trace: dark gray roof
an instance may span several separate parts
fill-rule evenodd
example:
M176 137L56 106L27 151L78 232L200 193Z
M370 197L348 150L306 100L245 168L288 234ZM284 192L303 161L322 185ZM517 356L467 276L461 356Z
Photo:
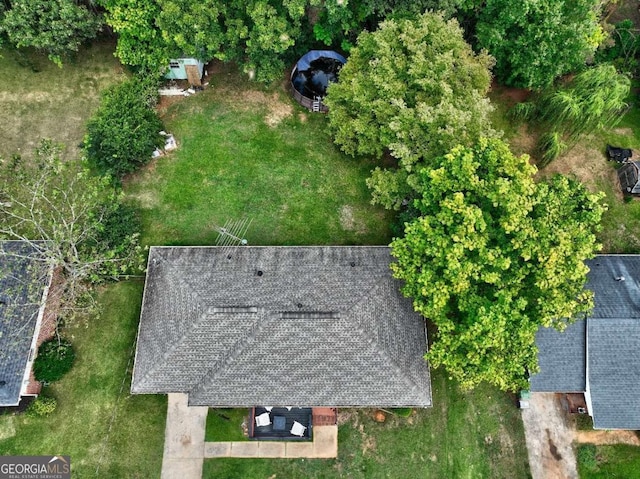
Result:
M640 430L640 320L635 318L589 318L588 325L589 360L588 368L589 374L589 387L593 411L594 427L600 429L623 429Z
M586 329L584 320L578 320L566 328L562 333L553 328L539 328L536 337L536 343L539 349L538 360L540 371L531 377L530 390L540 392L584 392L586 387Z
M431 396L428 363L422 358L426 351L426 334L423 319L413 311L410 301L399 294L399 282L392 278L389 268L391 258L387 247L245 247L230 249L211 247L152 247L150 253L132 384L132 393L188 392L191 405L228 406L247 406L261 404L276 406L431 406Z
M0 382L0 406L8 406L18 404L38 317L44 294L49 281L48 269L45 262L40 260L38 254L28 243L17 241L1 241L0 246Z
M552 330L540 329L536 339L539 350L540 373L531 377L531 390L539 391L573 392L579 383L578 371L583 371L582 391L588 390L591 397L591 413L594 419L594 427L601 429L640 429L640 383L638 379L640 375L640 255L600 255L586 262L590 269L586 287L594 292L595 307L592 313L586 320L586 337L584 321L580 321L571 326L563 333ZM585 350L588 363L585 370Z

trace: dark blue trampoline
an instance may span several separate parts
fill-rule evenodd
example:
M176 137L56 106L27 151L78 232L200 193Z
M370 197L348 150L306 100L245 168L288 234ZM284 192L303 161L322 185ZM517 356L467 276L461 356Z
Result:
M292 72L291 79L292 85L294 89L294 97L304 106L313 111L327 111L326 107L322 104L322 100L326 94L327 88L329 84L338 80L339 71L346 62L345 58L336 52L328 50L312 50L300 58Z

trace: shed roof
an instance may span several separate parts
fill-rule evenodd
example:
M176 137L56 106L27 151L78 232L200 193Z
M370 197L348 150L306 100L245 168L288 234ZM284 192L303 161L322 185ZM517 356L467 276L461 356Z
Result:
M150 253L132 385L132 393L188 392L191 405L226 406L248 406L257 404L311 406L431 406L431 396L428 364L423 358L427 347L424 320L412 310L411 301L399 294L400 283L392 278L389 268L391 258L388 247L240 247L231 249L215 247L152 247Z
M45 262L41 260L38 252L29 243L18 241L0 241L0 406L11 406L19 403L22 384L31 352L31 348L39 313L49 281L49 270Z

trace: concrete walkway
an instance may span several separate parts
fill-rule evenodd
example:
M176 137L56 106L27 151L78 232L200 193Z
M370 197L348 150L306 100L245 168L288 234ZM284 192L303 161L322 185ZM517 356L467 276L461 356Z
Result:
M187 405L188 398L187 394L175 394L168 394L168 406L165 435L164 451L161 476L162 479L201 479L203 466L205 429L208 407L191 407Z
M327 425L325 426L314 426L313 431L313 441L249 441L227 442L205 442L204 453L205 458L237 457L268 458L337 458L337 425Z
M566 415L556 395L552 393L531 393L530 408L522 410L522 415L532 479L578 479L576 460L572 444L574 437L573 429L567 424Z
M227 442L205 442L205 432L208 407L188 407L188 394L168 394L168 405L161 479L201 479L203 467L204 458L237 457L258 458L337 458L338 442L337 425L322 425L313 428L313 441L249 441Z

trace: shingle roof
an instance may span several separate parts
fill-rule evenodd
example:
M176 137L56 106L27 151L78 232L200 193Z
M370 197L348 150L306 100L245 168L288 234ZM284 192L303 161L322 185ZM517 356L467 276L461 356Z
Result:
M586 387L586 328L584 320L579 320L568 326L562 333L552 328L539 328L536 337L536 343L539 349L538 360L540 371L531 377L530 386L531 391L546 392L584 392Z
M48 268L44 262L37 259L37 253L28 243L17 241L1 241L0 246L0 406L18 405L22 384L30 353L39 311L43 301L43 295L49 280Z
M594 427L600 429L623 429L640 430L640 320L635 318L590 318L588 322L589 364L589 386L593 411Z
M599 429L640 429L640 383L638 379L640 375L640 255L600 255L586 262L590 269L586 288L593 291L595 306L592 313L586 320L586 332L584 321L579 321L562 333L552 330L539 330L536 341L539 349L539 362L542 371L531 378L531 390L538 391L572 392L578 383L576 372L582 370L585 378L583 391L588 389L591 397L594 426ZM588 364L584 367L585 355L581 350L586 352Z
M595 292L595 306L593 314L587 319L588 365L588 382L592 403L594 426L599 429L640 429L640 342L640 255L600 255L588 263L590 268L588 287Z
M247 406L258 404L312 406L431 406L429 367L423 356L426 351L425 321L412 309L411 302L399 293L399 282L392 278L389 268L391 258L387 247L242 247L231 249L212 247L152 247L150 253L132 385L132 393L188 392L190 405Z

